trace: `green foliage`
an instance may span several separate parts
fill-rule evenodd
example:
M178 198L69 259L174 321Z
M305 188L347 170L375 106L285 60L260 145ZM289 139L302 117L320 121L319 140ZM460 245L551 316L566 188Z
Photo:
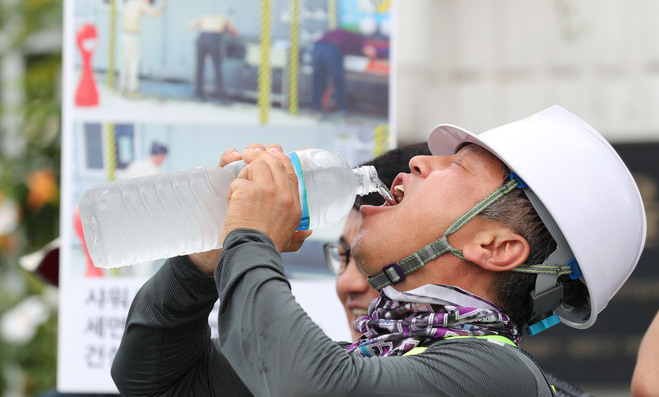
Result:
M0 28L5 34L9 33L10 46L6 49L23 49L28 39L35 33L46 31L61 31L62 23L62 0L7 0L0 3ZM4 55L0 52L0 56Z
M0 157L0 204L4 199L17 204L20 216L18 225L7 235L0 236L0 318L7 312L29 296L42 296L45 287L42 281L19 267L18 258L23 255L35 251L59 235L59 208L58 191L60 176L60 114L61 110L59 87L61 68L61 49L46 53L31 53L27 44L34 35L45 30L52 34L62 34L62 2L55 0L16 0L0 2L0 33L10 44L0 49L0 60L8 51L17 50L24 54L26 72L23 84L25 102L19 110L22 121L20 136L22 150L19 156L8 156L3 153ZM54 387L56 380L56 347L57 317L55 313L46 323L39 326L35 337L26 345L13 345L0 339L0 395L5 395L8 385L5 378L5 371L12 368L19 368L24 380L22 393L29 396L38 395ZM7 132L0 129L0 139L4 137ZM34 182L35 173L43 177ZM0 108L0 118L5 114L5 109ZM42 193L36 195L41 200L35 200L35 191Z
M57 318L56 314L49 318L47 322L37 328L37 332L33 340L26 345L15 345L5 342L0 337L0 365L4 371L7 365L16 366L22 370L25 384L23 390L26 396L37 396L53 388L56 383L56 366ZM4 295L0 297L0 302L11 304L11 308L19 303L22 298L32 295L39 295L43 293L44 287L43 282L27 272L21 271L20 275L26 283L25 295L21 297ZM6 387L6 380L4 376L0 376L0 395L4 395Z

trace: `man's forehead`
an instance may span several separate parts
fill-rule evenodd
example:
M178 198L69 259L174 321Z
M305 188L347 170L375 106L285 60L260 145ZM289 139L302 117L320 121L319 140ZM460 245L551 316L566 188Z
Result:
M457 154L459 153L461 157L466 156L467 159L473 155L482 160L487 158L495 160L499 164L504 175L508 173L509 170L505 163L497 156L491 152L487 149L474 143L467 142L458 148Z
M486 154L494 156L491 152L484 148L476 144L469 142L465 143L459 147L456 153L466 154L470 153L481 154Z

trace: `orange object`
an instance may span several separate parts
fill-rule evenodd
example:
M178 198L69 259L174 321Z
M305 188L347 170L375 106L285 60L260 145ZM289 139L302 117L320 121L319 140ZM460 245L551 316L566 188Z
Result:
M31 209L36 211L39 210L48 203L56 203L59 198L59 189L56 183L56 178L53 169L45 168L32 172L28 177L26 183L28 187L29 191L27 198L27 206Z
M388 59L372 59L368 64L366 68L366 72L383 75L389 75L390 69L390 64Z

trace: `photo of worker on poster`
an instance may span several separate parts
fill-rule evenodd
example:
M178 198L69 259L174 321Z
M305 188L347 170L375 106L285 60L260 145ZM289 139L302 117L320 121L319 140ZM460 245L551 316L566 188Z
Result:
M58 364L58 391L81 393L112 393L117 391L109 372L123 332L126 315L136 291L161 267L165 257L125 267L99 267L94 261L85 232L85 214L80 211L80 201L86 191L96 186L217 164L225 149L244 150L251 142L280 143L286 153L306 148L325 149L341 155L352 168L394 147L395 131L390 127L392 43L394 12L391 1L367 0L266 0L253 2L197 0L186 2L159 0L65 0L65 23L63 77L63 137ZM329 298L308 313L331 338L349 340L350 333L334 289L334 275L327 268L322 244L336 240L343 223L338 223L324 230L315 230L299 252L283 254L285 269L297 299L304 308L311 308L310 299L320 291ZM212 327L217 320L215 310L208 319Z
M282 1L250 2L227 1L223 2L199 1L180 3L161 0L70 0L71 37L67 42L68 58L72 66L70 87L66 100L76 114L86 119L122 118L128 113L136 120L261 125L305 125L310 135L318 127L325 134L327 124L343 132L336 140L349 140L348 147L357 145L363 153L347 154L357 161L366 161L372 152L390 144L388 125L391 27L390 2L345 0L286 2ZM291 8L293 4L298 4L295 13Z

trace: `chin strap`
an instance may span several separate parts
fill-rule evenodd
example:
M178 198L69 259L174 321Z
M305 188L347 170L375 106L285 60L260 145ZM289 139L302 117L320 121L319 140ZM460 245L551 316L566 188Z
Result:
M458 230L465 224L472 219L497 200L516 188L522 188L527 186L515 174L511 174L511 178L509 181L498 188L453 222L448 228L442 237L438 239L398 262L394 262L384 267L382 271L368 278L367 281L371 287L378 291L382 290L386 286L399 283L405 280L407 275L447 252L450 252L461 259L465 259L461 250L453 248L448 242L447 237Z
M582 275L579 265L575 259L564 236L545 207L532 190L526 189L525 192L531 203L557 244L556 250L541 264L523 264L510 271L537 274L536 285L530 296L533 307L533 313L527 331L531 335L536 334L560 322L559 316L553 313L563 300L563 285L557 281L559 276L569 275L571 279L579 279ZM464 260L462 250L453 248L448 242L447 237L456 231L494 202L516 188L526 188L526 184L515 174L511 173L509 181L501 186L482 200L452 223L441 238L429 244L401 261L392 263L384 267L382 271L366 279L370 286L378 291L389 285L400 283L405 280L407 275L420 268L427 263L448 252Z

